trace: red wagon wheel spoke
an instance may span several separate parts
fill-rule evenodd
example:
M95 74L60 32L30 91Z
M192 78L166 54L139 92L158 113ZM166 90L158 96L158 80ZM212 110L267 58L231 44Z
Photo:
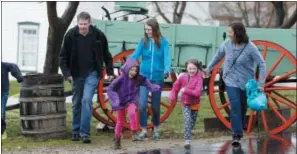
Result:
M283 80L281 79L285 79L291 75L292 75L296 73L296 69L295 69L291 71L287 73L286 73L283 75L279 77L278 78L271 81L265 84L264 87L267 87L277 82L278 81Z
M161 102L161 105L167 108L171 107L170 106L170 104L166 104L165 102Z
M102 104L101 102L101 108L104 110L108 108L107 106L107 102L110 100L108 98L104 100Z
M267 79L279 64L284 57L286 55L282 54L275 63L269 71L266 76L265 79Z
M265 91L269 91L282 90L297 90L297 88L295 87L290 87L278 86L274 86L276 87L265 88Z
M271 95L273 94L266 93L266 95L274 99L280 103L284 104L290 107L291 107L291 108L296 110L296 105L291 104L291 103L284 100L277 96Z
M283 95L275 91L272 91L272 93L276 94L278 96L287 101L293 105L296 105L296 103L291 100Z
M95 110L101 107L99 103L97 106L96 104L96 107L92 108Z
M288 121L275 109L271 103L271 102L268 101L268 103L267 101L268 105L277 116L281 119L283 123L286 123Z
M266 60L266 59L268 48L267 46L264 46L264 49L262 55L264 60Z
M220 110L224 108L229 106L230 104L230 102L226 102L225 104L220 106L219 108L218 106L218 110Z
M277 109L280 109L280 105L275 99L271 98L276 106L279 108Z
M247 132L249 132L247 133L251 132L252 125L253 123L253 117L255 112L253 111L251 111L250 114L248 122Z
M269 130L267 122L267 119L264 111L261 111L261 117L263 122L264 128L268 133Z

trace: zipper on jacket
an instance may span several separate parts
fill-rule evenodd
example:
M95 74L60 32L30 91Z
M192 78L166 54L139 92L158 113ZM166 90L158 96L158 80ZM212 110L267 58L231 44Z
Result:
M152 52L151 65L151 76L150 77L152 81L153 72L153 68L154 54L154 45L153 47L154 43L153 45L152 41L151 39L150 47Z

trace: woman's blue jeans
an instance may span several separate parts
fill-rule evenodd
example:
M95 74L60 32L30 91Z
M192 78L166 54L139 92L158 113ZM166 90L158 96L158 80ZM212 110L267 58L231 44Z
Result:
M233 135L239 135L241 138L243 135L243 128L245 123L244 120L247 109L247 103L245 93L245 91L241 90L242 89L236 87L232 87L226 86L226 91L230 102L231 108L230 114L230 118L232 130Z
M149 91L147 87L143 86L140 86L140 91L139 98L140 96L139 103L140 120L140 124L141 128L146 128L147 126L147 111L148 95ZM154 126L159 126L160 122L160 110L161 92L163 91L157 91L159 92L154 92L152 93L151 104L153 114L152 117L152 122ZM164 81L162 80L154 81L156 80L151 80L151 83L159 85L161 87L163 87L164 83Z

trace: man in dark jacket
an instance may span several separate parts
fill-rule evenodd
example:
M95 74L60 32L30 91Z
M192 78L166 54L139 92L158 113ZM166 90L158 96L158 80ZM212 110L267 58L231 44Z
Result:
M90 15L86 12L81 12L77 17L78 25L72 28L65 34L63 43L59 58L61 70L65 79L72 83L73 99L72 112L73 116L72 129L72 141L79 141L81 136L83 143L90 143L90 126L92 111L92 99L99 80L102 76L103 68L103 62L105 62L108 78L111 81L113 78L113 67L112 56L109 51L108 46L108 42L106 37L102 31L91 25L91 19Z
M20 70L16 64L4 62L1 62L1 100L1 121L2 130L1 131L2 139L6 139L7 135L6 134L6 123L5 118L6 114L6 104L8 99L9 93L9 72L11 72L11 75L16 78L19 83L23 81L23 77Z

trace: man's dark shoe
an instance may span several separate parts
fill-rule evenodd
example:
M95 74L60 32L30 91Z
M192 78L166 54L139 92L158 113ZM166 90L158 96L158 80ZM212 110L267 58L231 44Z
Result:
M87 144L90 143L91 143L91 141L89 137L83 137L82 140L82 142Z
M80 136L77 134L73 134L72 137L72 141L79 141L80 140Z

